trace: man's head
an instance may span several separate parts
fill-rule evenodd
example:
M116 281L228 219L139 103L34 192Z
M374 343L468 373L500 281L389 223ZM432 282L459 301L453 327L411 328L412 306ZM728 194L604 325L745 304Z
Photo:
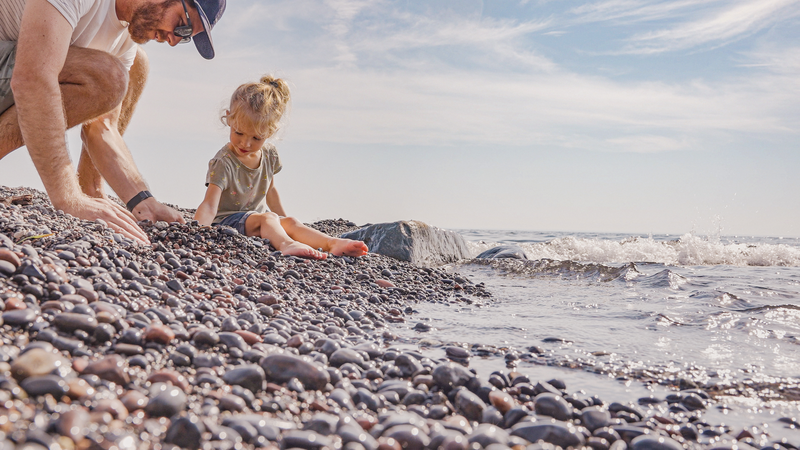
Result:
M182 37L176 35L174 31L178 27L191 25L193 39L200 54L207 59L212 59L215 54L210 34L211 30L221 17L226 7L226 0L164 0L160 2L145 2L134 9L129 24L129 33L135 42L142 44L150 40L156 40L160 42L166 42L173 46L182 41Z

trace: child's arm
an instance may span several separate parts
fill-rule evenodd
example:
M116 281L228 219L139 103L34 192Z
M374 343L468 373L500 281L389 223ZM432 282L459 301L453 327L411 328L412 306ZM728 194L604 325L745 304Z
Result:
M267 192L266 199L267 205L271 211L283 217L287 216L285 211L282 205L279 194L274 185L274 177Z
M203 201L196 211L194 218L196 220L202 225L211 225L214 218L216 216L222 192L222 189L218 186L214 184L209 184L207 190L205 197Z

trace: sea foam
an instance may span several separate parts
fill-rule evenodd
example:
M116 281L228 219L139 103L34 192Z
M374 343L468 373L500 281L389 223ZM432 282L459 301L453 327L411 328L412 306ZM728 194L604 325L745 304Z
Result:
M724 242L718 238L709 238L688 233L675 240L662 240L651 237L632 237L618 240L589 237L563 236L544 242L516 242L531 260L549 259L562 261L566 260L597 263L615 263L644 262L659 263L667 265L694 266L729 265L734 266L800 266L800 248L791 245L768 243L746 243ZM474 255L501 244L481 242L470 242Z

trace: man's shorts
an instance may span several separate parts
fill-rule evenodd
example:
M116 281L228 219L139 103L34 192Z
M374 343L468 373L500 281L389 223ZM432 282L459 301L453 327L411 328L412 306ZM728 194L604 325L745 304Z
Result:
M253 211L243 212L235 213L231 215L226 217L220 222L213 224L217 226L222 226L222 225L231 227L237 230L241 235L246 235L246 221L249 216L250 215L255 213Z
M14 99L10 84L15 63L16 51L17 46L15 41L0 41L0 115L14 104Z

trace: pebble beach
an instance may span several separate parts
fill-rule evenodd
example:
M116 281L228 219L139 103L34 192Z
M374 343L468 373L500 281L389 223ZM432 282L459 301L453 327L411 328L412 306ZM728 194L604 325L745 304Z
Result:
M646 397L633 404L606 397L603 392L579 392L558 379L539 379L535 364L519 365L515 361L536 360L542 349L532 346L507 359L505 350L470 344L443 343L443 359L408 347L415 341L397 336L412 329L424 336L426 324L415 320L415 307L422 302L457 305L493 302L493 293L459 273L435 267L421 267L373 253L360 258L330 256L323 262L282 256L264 239L245 237L226 227L199 227L183 209L188 224L142 223L152 245L137 245L100 223L83 221L54 210L44 194L33 189L0 187L0 340L0 449L86 450L298 448L363 450L588 448L595 449L796 449L800 439L776 439L757 424L739 429L706 421L704 411L717 407L713 391L677 384L666 397ZM321 221L310 225L333 236L359 228L356 224L340 219ZM488 376L479 376L469 362L480 355L498 367ZM785 427L800 428L797 418L783 417Z

